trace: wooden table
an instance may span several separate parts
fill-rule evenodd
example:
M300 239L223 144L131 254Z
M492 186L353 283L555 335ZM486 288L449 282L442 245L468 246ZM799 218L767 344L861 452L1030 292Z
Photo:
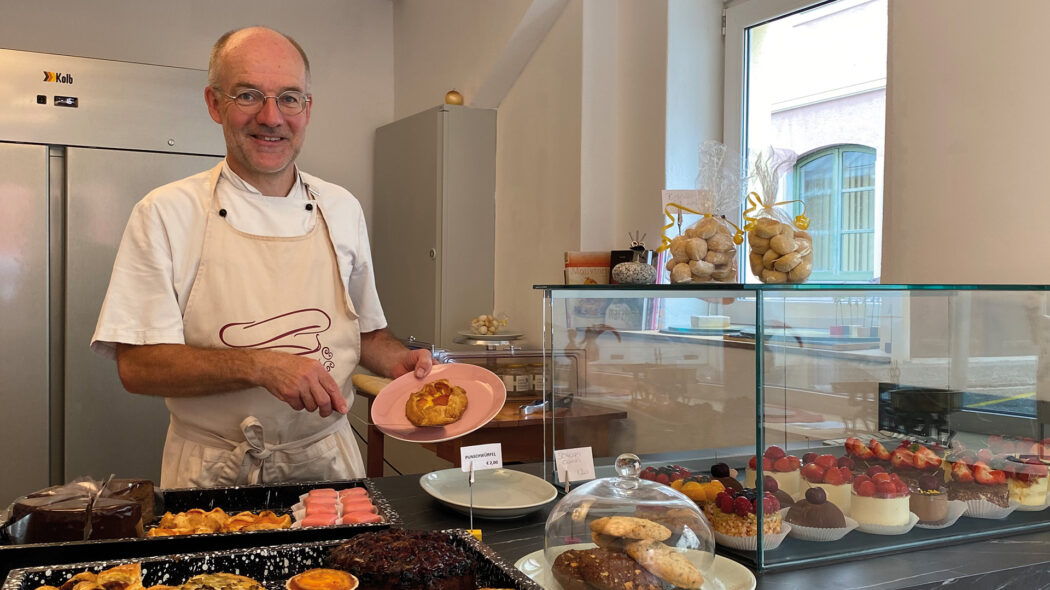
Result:
M544 452L544 415L539 413L522 416L517 409L524 402L508 401L497 415L488 423L473 432L455 439L438 443L422 443L423 447L434 452L439 457L459 466L461 447L490 443L501 443L504 463L542 461ZM609 430L612 421L627 418L627 412L580 401L574 400L571 407L554 409L553 416L555 423L555 448L571 448L589 445L595 458L609 455ZM367 430L367 443L366 472L368 477L381 477L383 473L384 446L385 436L379 428L369 423ZM378 392L391 380L373 376L357 374L352 377L356 394L368 400L368 416L371 416L372 405Z

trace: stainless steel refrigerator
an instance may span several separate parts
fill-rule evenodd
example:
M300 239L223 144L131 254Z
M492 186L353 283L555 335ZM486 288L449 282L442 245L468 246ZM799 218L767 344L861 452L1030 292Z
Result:
M88 347L126 221L134 204L153 188L211 167L224 152L221 128L210 120L203 100L206 71L6 50L0 50L0 94L5 100L0 112L0 417L0 509L19 495L80 476L144 477L159 481L161 452L169 418L162 399L129 394L122 389L113 361L96 356Z

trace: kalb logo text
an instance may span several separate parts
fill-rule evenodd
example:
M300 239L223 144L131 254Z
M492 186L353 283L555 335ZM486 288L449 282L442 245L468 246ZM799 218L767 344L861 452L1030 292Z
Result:
M73 82L72 74L44 71L44 82L50 82L72 84Z

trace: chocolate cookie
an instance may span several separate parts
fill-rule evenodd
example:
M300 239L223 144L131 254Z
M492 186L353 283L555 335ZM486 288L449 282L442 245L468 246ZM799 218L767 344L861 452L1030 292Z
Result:
M627 588L634 590L662 590L663 586L659 579L647 571L634 560L622 553L611 552L600 548L583 551L580 560L579 571L584 581L598 590L623 590Z
M577 550L568 550L559 555L555 560L552 566L552 572L555 578L564 590L592 590L589 585L583 579L580 567L583 559L583 555L587 551Z

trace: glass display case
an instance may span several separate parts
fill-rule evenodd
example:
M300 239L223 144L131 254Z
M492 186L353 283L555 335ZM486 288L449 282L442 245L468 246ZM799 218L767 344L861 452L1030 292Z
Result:
M647 469L642 476L687 492L712 523L720 552L731 554L761 570L814 565L1043 528L1050 524L1046 489L1050 442L1045 426L1050 420L1050 317L1047 313L1047 286L971 285L605 285L543 286L545 378L547 474L560 490L564 484L553 468L553 450L588 445L595 425L559 421L558 412L577 403L607 408L613 418L593 432L603 451L595 453L598 477L613 475L612 459L622 453L637 453ZM582 375L568 400L554 359L577 357ZM740 494L751 494L751 512L733 507ZM775 491L778 503L753 501ZM743 485L745 491L726 490L731 479Z

